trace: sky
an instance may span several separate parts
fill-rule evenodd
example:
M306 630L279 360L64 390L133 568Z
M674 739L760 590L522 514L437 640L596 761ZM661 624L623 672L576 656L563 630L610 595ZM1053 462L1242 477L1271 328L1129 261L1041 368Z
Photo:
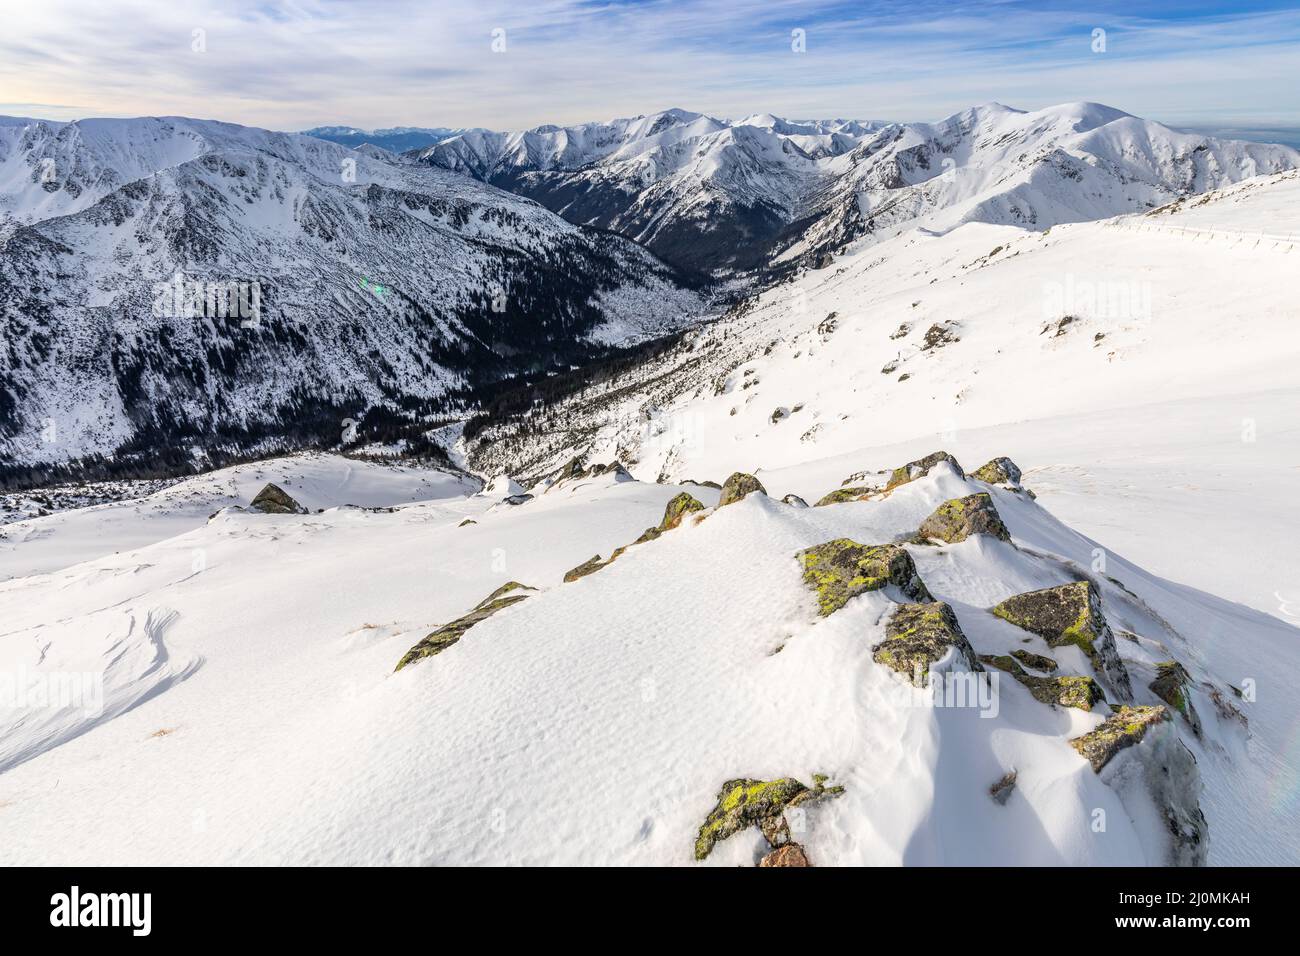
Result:
M1093 100L1175 126L1242 130L1300 128L1300 4L1263 0L1156 2L879 0L424 0L0 0L0 114L67 120L92 116L185 115L295 131L320 125L522 128L633 116L675 107L736 119L760 111L793 118L935 120L977 103L995 101L1026 110L1076 100Z

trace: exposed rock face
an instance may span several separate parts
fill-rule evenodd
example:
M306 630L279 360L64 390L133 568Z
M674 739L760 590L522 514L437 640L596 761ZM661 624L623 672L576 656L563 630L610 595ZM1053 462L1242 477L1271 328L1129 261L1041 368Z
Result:
M891 474L885 490L891 490L898 486L927 475L932 468L941 461L947 461L957 470L959 474L964 473L960 465L954 457L943 451L938 451L918 460L914 461L895 469Z
M1195 734L1200 737L1202 730L1200 719L1191 702L1189 694L1191 679L1186 669L1175 660L1157 663L1157 678L1149 685L1149 689L1176 711L1183 716Z
M772 781L744 778L729 780L722 785L715 808L709 814L699 830L694 850L695 860L705 860L717 843L751 826L758 826L770 845L778 847L789 843L789 827L784 818L784 810L844 792L842 787L825 787L825 776L814 775L814 788L809 788L794 778L782 778Z
M800 496L793 494L787 494L781 499L783 503L796 508L809 508L808 503Z
M831 492L824 496L816 503L816 507L824 506L839 503L866 500L874 493L876 489L863 486L841 488Z
M751 493L758 492L766 494L766 488L751 474L736 472L731 475L723 485L718 507L722 507L739 501Z
M556 483L561 481L573 478L582 477L585 472L585 459L580 456L575 456L569 460L554 474L553 478Z
M918 574L911 555L898 545L864 545L842 537L804 550L795 555L802 565L804 583L818 595L819 615L826 616L841 608L852 598L862 593L894 584L909 599L926 603L933 599Z
M307 514L308 510L274 483L268 483L252 500L250 507L254 510L270 514Z
M1010 771L988 788L990 796L997 804L1002 805L1006 804L1015 788L1017 779L1017 772Z
M1022 664L1033 669L1048 672L1055 672L1059 665L1054 659L1045 656L1032 653L1022 649L1011 650L1011 655Z
M974 472L969 476L990 484L1019 486L1021 479L1021 471L1012 460L1006 457L999 457L993 459Z
M1116 791L1131 814L1136 800L1150 800L1163 824L1167 838L1163 850L1166 864L1176 866L1204 866L1208 853L1208 824L1199 806L1201 779L1195 758L1178 737L1168 709L1163 706L1148 707L1122 707L1096 730L1069 741L1109 786Z
M812 866L802 846L796 843L787 843L766 855L759 863L758 867L808 867Z
M937 539L951 543L959 543L973 534L986 534L1003 541L1010 541L1010 535L994 505L991 496L985 492L947 501L942 504L921 524L918 534L923 539Z
M687 514L705 510L705 506L699 501L687 492L681 492L668 502L658 530L662 532L678 527Z
M608 562L603 561L598 553L578 566L565 573L563 580L566 583L571 583L604 567Z
M979 672L983 669L963 632L951 607L943 602L898 605L886 626L886 640L873 647L873 659L901 673L917 686L924 686L931 665L953 650L962 657L968 670Z
M1045 704L1065 706L1090 711L1096 703L1105 702L1105 696L1100 686L1090 677L1080 676L1042 677L1028 674L1013 657L1003 655L980 655L980 661L1011 674L1019 682L1027 688L1035 699Z
M1132 697L1129 675L1118 653L1112 632L1102 612L1100 596L1090 581L1081 581L1013 596L992 608L990 612L1017 626L1043 637L1052 648L1072 645L1080 647L1117 696L1124 701L1130 701Z
M435 656L458 642L470 628L505 608L526 599L528 594L511 594L515 591L536 591L531 587L512 581L503 585L482 601L469 613L433 631L411 648L398 662L395 672L409 664L427 657Z

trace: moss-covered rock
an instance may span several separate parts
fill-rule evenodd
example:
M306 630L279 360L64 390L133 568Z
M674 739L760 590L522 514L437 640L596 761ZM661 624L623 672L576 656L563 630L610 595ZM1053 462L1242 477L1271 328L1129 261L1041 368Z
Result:
M825 776L815 775L813 788L809 788L796 779L788 777L770 781L748 778L728 780L722 786L715 806L699 829L694 849L695 860L705 860L717 843L752 826L758 826L770 845L777 847L789 842L789 830L783 814L786 809L831 796L837 796L843 792L843 787L825 787Z
M1105 696L1100 686L1091 677L1079 676L1045 677L1028 674L1015 658L1007 655L980 655L980 662L1011 674L1020 683L1026 687L1035 699L1045 704L1065 706L1090 711L1094 705L1105 701Z
M961 628L950 606L942 602L900 604L886 624L886 640L873 647L873 659L901 673L917 686L924 686L931 666L952 650L962 657L968 669L976 672L984 670Z
M1090 581L1080 581L1016 595L991 608L992 613L1023 629L1042 636L1051 647L1077 646L1087 655L1097 672L1103 676L1117 697L1127 702L1132 699L1130 679L1116 647L1113 635L1102 612L1100 596Z
M679 526L687 514L705 510L705 506L699 501L687 492L681 492L669 501L666 506L663 517L658 527L661 532L673 529Z
M819 614L826 616L841 608L854 596L893 584L910 600L929 602L933 599L918 574L911 555L903 548L894 544L866 545L841 537L801 551L796 556L802 566L804 583L817 594Z
M1102 724L1092 731L1069 741L1072 747L1086 759L1098 774L1121 751L1141 742L1151 727L1170 720L1170 713L1164 705L1149 706L1122 706Z
M918 536L924 540L937 539L950 543L959 543L973 534L985 534L1003 541L1010 541L1010 535L994 505L991 496L985 492L949 500L940 505L919 527Z
M458 642L470 628L503 609L526 599L530 595L509 593L520 590L532 591L536 589L512 581L497 589L469 613L433 631L412 647L398 662L394 671L399 671L410 663L439 654Z
M1027 667L1041 671L1052 672L1056 671L1059 665L1055 660L1049 657L1032 653L1022 649L1011 650L1011 656Z
M1019 486L1021 479L1021 471L1010 458L999 457L991 460L969 476L989 484Z
M722 507L739 501L750 494L756 492L766 494L766 489L758 479L751 474L736 472L731 475L723 485L718 507Z
M801 497L795 494L787 494L781 499L783 503L799 509L804 509L809 507L808 503Z
M307 514L308 510L277 485L269 482L253 499L250 505L252 510L270 514Z
M928 475L931 469L941 461L945 461L951 464L960 475L964 473L960 465L955 458L945 451L939 451L895 469L891 474L885 490L891 490L898 486Z
M567 572L565 574L563 579L565 583L570 583L594 572L606 566L609 562L602 560L598 553L591 558Z
M1148 688L1184 718L1197 736L1201 735L1202 729L1200 719L1191 702L1190 695L1191 678L1186 669L1177 661L1171 660L1156 664L1157 672L1156 678Z
M866 500L877 490L871 487L859 486L857 487L844 487L831 492L824 496L816 503L815 508L833 504Z
M762 868L771 867L812 867L803 847L796 843L787 843L772 851L763 857L758 866Z

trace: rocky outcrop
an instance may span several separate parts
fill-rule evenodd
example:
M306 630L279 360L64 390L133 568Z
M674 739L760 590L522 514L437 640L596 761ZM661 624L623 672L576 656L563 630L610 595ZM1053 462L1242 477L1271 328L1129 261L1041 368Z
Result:
M994 802L1000 805L1005 805L1009 799L1015 788L1018 775L1016 771L1010 771L989 787L989 793Z
M722 492L718 506L720 508L739 501L754 492L766 494L766 489L758 479L751 474L736 472L731 475L722 486Z
M981 655L980 661L1012 675L1019 682L1027 688L1035 699L1045 704L1072 707L1090 712L1095 704L1105 702L1104 692L1093 678L1085 676L1044 677L1028 674L1013 657L1005 655Z
M1012 460L1006 457L999 457L991 460L969 476L989 484L1004 485L1019 487L1021 480L1021 471Z
M433 631L411 648L398 662L394 671L399 671L410 663L439 654L458 642L470 628L505 608L526 599L529 594L512 592L525 591L531 592L537 589L512 581L496 589L469 613Z
M795 494L787 494L780 500L784 503L793 507L801 509L808 508L808 503L801 497Z
M1114 789L1130 813L1135 800L1150 800L1163 823L1164 863L1175 866L1197 866L1205 864L1208 853L1208 824L1199 806L1201 779L1195 758L1178 737L1167 706L1121 707L1104 723L1089 733L1070 741L1071 745L1086 759L1101 779Z
M832 540L799 552L796 556L802 566L804 583L817 594L819 615L826 616L843 607L852 597L893 584L910 600L929 602L933 599L918 574L911 555L903 548L893 544L865 545L846 538Z
M677 528L688 514L705 510L705 506L698 500L687 492L681 492L668 502L658 528L660 532Z
M1035 670L1050 672L1056 671L1059 665L1054 659L1045 656L1032 653L1022 649L1011 650L1011 656L1024 665Z
M307 514L308 510L282 489L274 483L268 483L253 499L250 505L252 510L270 514Z
M915 604L900 604L886 624L886 640L873 647L873 659L902 674L916 686L924 687L931 666L952 651L961 657L967 670L979 672L983 669L963 632L951 607L942 602Z
M705 860L717 843L752 826L757 826L772 847L777 848L789 844L789 827L783 813L788 809L843 793L843 787L825 787L825 775L814 775L814 788L809 788L796 779L788 777L770 781L748 778L727 780L722 786L715 806L699 829L694 849L695 860Z
M1080 581L1024 593L1011 597L992 608L992 613L1023 629L1042 636L1051 647L1077 646L1087 655L1093 666L1104 678L1116 696L1123 701L1132 701L1132 694L1129 676L1117 650L1112 632L1102 612L1100 596L1091 581Z
M891 474L885 489L887 491L891 490L898 486L928 475L931 469L940 462L947 461L959 474L963 474L963 470L955 458L944 451L938 451L918 460L914 461L895 469Z
M948 500L939 506L921 525L918 531L918 537L924 540L938 539L950 543L959 543L974 534L985 534L1003 541L1010 541L1010 535L988 493L979 493L965 497Z
M761 867L812 867L803 847L796 843L787 843L764 856L757 866Z
M566 583L571 583L604 567L608 562L602 560L600 555L596 554L586 561L565 573L563 580Z
M857 487L846 487L838 489L829 493L818 500L815 506L820 507L833 504L866 500L877 490L871 487L859 486Z
M1193 706L1189 695L1191 683L1190 675L1182 665L1173 659L1156 664L1157 672L1156 679L1150 683L1149 688L1153 693L1181 715L1198 737L1202 734L1202 727L1199 716Z
M459 523L457 527L464 527L470 525L474 525L478 523L472 518L467 518Z

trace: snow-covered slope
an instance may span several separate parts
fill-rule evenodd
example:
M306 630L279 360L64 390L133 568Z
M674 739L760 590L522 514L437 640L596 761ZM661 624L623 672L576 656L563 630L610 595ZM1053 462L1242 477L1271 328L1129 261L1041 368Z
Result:
M595 223L636 239L671 261L728 269L823 261L852 239L893 233L900 224L918 222L942 230L968 220L1042 228L1140 210L1251 177L1298 167L1300 154L1288 147L1229 141L1180 132L1096 103L1069 103L1029 113L994 104L971 108L937 123L882 124L835 121L792 122L762 113L732 123L678 110L604 124L503 133L474 131L410 154L415 160L462 172L533 197L572 221Z
M630 344L695 321L702 309L699 297L678 285L678 276L642 248L610 234L572 225L530 201L441 170L398 163L378 149L356 150L304 136L189 120L144 119L0 127L8 145L0 184L14 214L40 220L11 231L0 259L0 318L8 347L0 355L0 447L9 463L57 462L117 452L179 455L217 440L245 448L276 437L337 436L345 420L385 405L387 415L426 416L448 393L581 357L596 346ZM213 291L239 288L236 317L213 309ZM53 156L54 182L38 181L45 157Z
M945 462L885 497L807 510L756 493L717 510L716 490L625 481L614 472L559 481L517 506L487 496L443 497L381 513L345 509L303 516L224 512L200 528L166 541L0 584L0 653L9 670L44 677L69 671L102 673L102 707L42 711L0 729L0 858L6 863L613 863L690 865L698 833L726 780L793 777L812 787L818 774L843 793L786 812L792 835L815 863L1160 864L1172 850L1163 813L1175 806L1207 817L1182 842L1220 862L1295 862L1300 853L1269 780L1285 759L1269 726L1286 708L1284 696L1245 705L1228 688L1242 677L1215 654L1222 642L1268 652L1271 667L1295 668L1294 629L1207 595L1171 586L1113 554L1104 574L1090 573L1096 544L1061 524L1026 494L962 477ZM903 545L933 598L950 604L975 654L1050 653L1065 675L1094 673L1077 648L1053 648L986 609L1024 591L1092 578L1117 641L1139 705L1154 706L1155 663L1172 658L1185 665L1199 733L1178 715L1098 774L1069 742L1101 725L1110 711L1047 705L1003 672L980 706L938 707L872 653L909 597L893 587L858 595L827 617L800 573L799 550L838 538L885 544L911 532L940 502L969 493L990 493L1011 539L976 536L954 545ZM513 579L538 590L474 625L442 653L393 670L409 647ZM707 509L621 555L614 564L565 584L566 570L632 541L683 490ZM716 845L707 864L753 863L764 847L756 829L744 829ZM789 484L810 499L840 484L839 463L807 467ZM1149 794L1143 770L1185 749L1170 785ZM976 666L962 652L948 651L934 671L958 676ZM93 806L97 824L75 841L56 838ZM1003 804L991 798L990 787L1014 770L1016 784Z

